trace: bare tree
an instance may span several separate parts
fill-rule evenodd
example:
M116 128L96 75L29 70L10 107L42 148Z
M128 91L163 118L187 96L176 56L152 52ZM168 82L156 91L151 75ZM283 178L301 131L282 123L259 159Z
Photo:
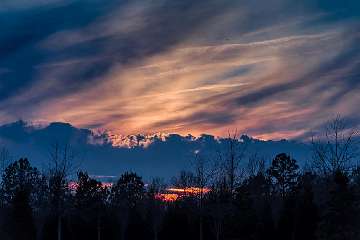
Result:
M253 153L255 154L250 155L248 160L246 172L247 172L247 177L252 177L256 176L261 173L261 174L265 174L265 157L257 155L259 154L257 153Z
M208 197L209 201L208 208L208 212L211 217L213 224L213 230L216 236L216 240L220 240L223 230L223 225L226 218L230 212L231 208L230 199L231 195L227 186L225 177L224 179L217 178L212 185L211 190Z
M2 178L1 176L4 174L5 170L10 163L11 161L11 157L9 152L7 148L3 147L0 150L0 183L2 182ZM0 191L0 210L3 206L4 202L4 193L1 188Z
M247 143L242 142L238 137L237 130L233 134L229 133L227 138L223 139L221 144L223 148L218 150L214 163L213 169L210 173L210 179L208 180L211 184L211 190L209 194L209 207L208 212L213 222L215 235L217 240L220 240L223 230L223 225L226 218L231 212L233 199L236 187L243 175L243 172L240 165L246 154L247 147Z
M175 177L171 179L171 182L173 186L180 188L182 188L184 192L182 193L185 195L189 194L188 193L188 189L194 186L195 184L195 178L194 174L190 171L188 171L182 170L179 175L178 177Z
M3 173L5 169L9 164L11 162L11 158L10 153L8 149L4 147L3 146L0 150L0 173Z
M348 128L346 124L345 125L345 120L338 115L336 118L328 122L326 125L324 133L317 136L312 136L313 161L315 169L324 174L330 174L335 172L339 170L342 171L347 171L351 169L351 166L357 155L358 151L358 145L354 138L360 132L355 128Z
M200 216L199 223L199 240L203 240L203 220L204 210L203 208L204 196L206 193L206 189L208 185L210 177L212 176L212 172L211 172L209 167L208 166L208 161L202 156L198 153L197 154L196 152L194 165L195 169L195 185L197 188L197 196L198 202L199 218Z
M69 189L68 188L67 178L74 170L74 162L76 158L76 154L68 144L62 146L57 142L52 146L52 150L50 152L50 161L51 159L49 170L49 198L50 204L52 209L56 215L57 219L57 239L60 240L62 239L62 219L64 210L64 206L66 195Z
M151 220L151 224L154 236L154 240L158 240L158 237L163 220L165 212L165 210L164 203L160 200L156 198L157 194L159 194L163 192L166 188L166 184L164 183L163 179L158 178L154 178L149 185L147 193L147 210L149 217Z
M240 166L241 161L244 159L246 152L247 148L247 144L242 142L238 137L237 130L233 134L229 133L227 138L224 140L226 145L225 147L225 151L218 151L218 160L222 166L220 175L223 175L226 181L226 184L229 189L229 193L233 194L237 184L241 178L243 174L241 171Z

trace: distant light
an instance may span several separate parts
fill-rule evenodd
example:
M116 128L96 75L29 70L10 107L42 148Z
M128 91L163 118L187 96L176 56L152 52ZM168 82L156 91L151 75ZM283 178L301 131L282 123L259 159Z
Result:
M72 181L68 183L68 188L73 191L76 191L79 185L77 182ZM113 185L113 183L109 182L101 182L101 187L104 188L111 188Z
M155 196L155 199L166 202L172 202L177 201L177 200L187 196L194 196L196 197L200 195L201 194L206 194L210 192L211 190L208 188L203 188L192 187L188 188L167 188L165 193L160 193Z
M204 194L210 192L210 189L208 188L201 188L195 187L191 187L189 188L170 188L166 189L167 191L177 193L183 193L190 194L194 195L202 193Z
M161 194L157 194L155 197L155 199L166 202L173 202L177 200L178 200L179 196L178 194L163 193Z

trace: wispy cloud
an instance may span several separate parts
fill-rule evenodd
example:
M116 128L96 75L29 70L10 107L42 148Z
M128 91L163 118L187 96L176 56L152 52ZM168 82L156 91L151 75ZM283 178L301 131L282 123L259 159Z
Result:
M36 121L67 121L79 126L90 126L109 129L122 133L153 132L165 131L198 134L205 132L222 135L232 129L265 138L299 137L337 113L360 120L355 106L359 98L359 71L360 57L358 17L353 9L360 8L355 0L348 6L320 1L316 5L312 0L295 3L285 0L272 0L263 5L256 1L140 1L60 1L43 5L41 1L27 8L15 8L22 5L22 1L15 2L0 14L0 18L8 20L0 34L0 50L3 54L0 58L0 120L9 121L20 118Z

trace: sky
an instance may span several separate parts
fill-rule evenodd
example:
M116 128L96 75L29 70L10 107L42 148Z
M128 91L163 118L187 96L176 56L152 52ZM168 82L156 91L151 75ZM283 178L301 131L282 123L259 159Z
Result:
M161 132L198 135L202 133L224 136L235 129L239 132L263 139L301 138L338 114L348 119L352 126L356 126L360 121L358 106L360 99L360 2L356 0L221 0L41 0L0 0L0 122L4 123L22 119L38 123L46 123L56 121L67 122L79 127L108 130L122 134L128 134Z

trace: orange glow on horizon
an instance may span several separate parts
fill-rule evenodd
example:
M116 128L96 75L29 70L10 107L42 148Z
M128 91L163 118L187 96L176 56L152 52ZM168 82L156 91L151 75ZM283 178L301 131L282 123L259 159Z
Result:
M160 193L155 196L156 199L159 200L166 202L173 202L178 200L185 196L197 196L201 194L206 194L210 192L211 190L208 188L204 188L190 187L188 188L168 188L166 189L166 193Z
M209 188L203 188L191 187L189 188L168 188L167 191L177 193L182 193L194 195L197 194L201 194L201 193L205 194L211 191L210 190Z
M165 202L174 202L184 197L188 196L192 196L197 197L201 194L205 195L206 194L207 194L212 190L209 188L188 187L190 188L167 188L164 193L159 193L155 195L155 199ZM68 188L72 191L76 191L79 185L76 181L72 181L68 183ZM113 185L113 183L107 182L102 182L101 185L102 188L111 188Z
M155 196L155 199L165 202L173 202L177 200L178 200L179 196L178 194L164 193L160 193Z

